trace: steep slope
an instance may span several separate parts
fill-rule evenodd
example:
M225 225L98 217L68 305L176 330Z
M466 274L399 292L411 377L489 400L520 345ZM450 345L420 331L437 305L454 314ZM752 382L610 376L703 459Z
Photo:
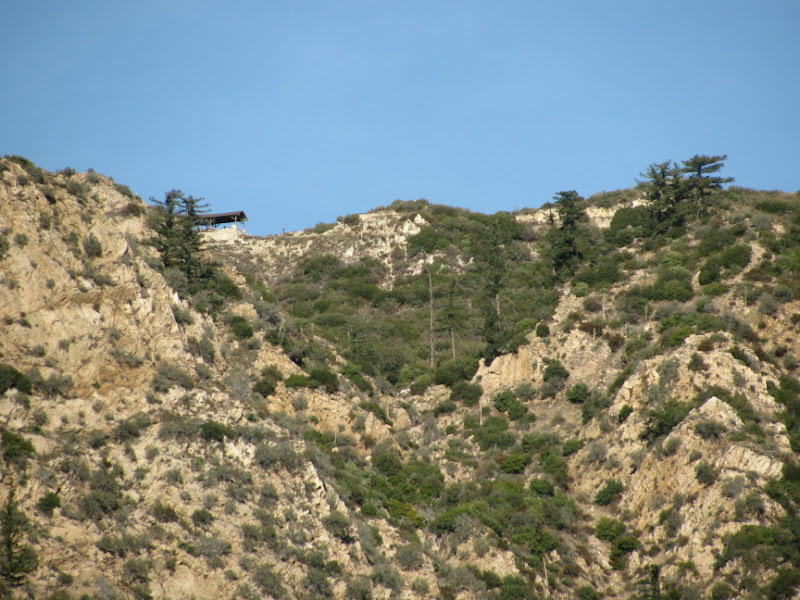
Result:
M47 173L18 156L0 160L0 206L6 227L0 236L0 423L4 466L0 499L13 489L28 522L20 545L30 545L39 560L22 587L33 597L156 598L521 598L792 597L800 580L796 451L800 449L797 321L800 207L796 195L729 189L714 196L717 205L659 231L645 229L650 205L631 189L578 201L577 244L566 236L563 205L488 216L414 200L343 218L338 224L266 239L246 237L208 247L219 265L206 285L197 285L163 262L151 242L160 215L121 185L94 173Z

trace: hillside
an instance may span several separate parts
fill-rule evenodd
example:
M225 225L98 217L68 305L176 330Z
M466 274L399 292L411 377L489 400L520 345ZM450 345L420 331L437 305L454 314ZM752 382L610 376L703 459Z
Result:
M679 171L655 164L638 187L584 198L564 191L542 208L487 216L416 199L286 235L205 243L206 257L175 255L164 211L147 205L127 188L98 173L46 172L19 156L0 159L0 393L2 546L17 553L0 557L1 593L38 598L404 598L581 598L792 598L800 583L799 395L797 330L800 313L800 197L724 186L713 168Z

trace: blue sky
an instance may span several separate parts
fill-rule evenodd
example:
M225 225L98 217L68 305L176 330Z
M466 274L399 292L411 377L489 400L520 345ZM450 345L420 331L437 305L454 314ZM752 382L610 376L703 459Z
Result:
M800 1L676 0L667 3L644 0L485 1L467 0L166 1L7 0L0 11L0 154L21 154L47 169L92 168L129 186L146 199L174 188L207 199L213 211L246 210L248 232L259 235L300 229L403 199L422 199L487 212L540 206L560 190L575 189L583 195L629 187L649 163L685 159L695 154L729 154L724 174L735 177L737 186L800 191L799 142L800 133Z

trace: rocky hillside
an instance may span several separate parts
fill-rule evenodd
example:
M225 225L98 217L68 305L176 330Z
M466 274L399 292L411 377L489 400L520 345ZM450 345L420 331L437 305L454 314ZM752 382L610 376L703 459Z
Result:
M562 195L540 210L480 215L421 201L403 202L292 234L209 244L206 262L185 268L166 259L164 215L109 178L94 173L46 172L18 156L0 160L0 385L2 540L0 591L15 598L444 598L785 598L793 597L800 583L800 526L795 516L800 497L800 392L797 329L800 318L800 203L796 195L733 189L685 193L664 209L649 186L589 198Z

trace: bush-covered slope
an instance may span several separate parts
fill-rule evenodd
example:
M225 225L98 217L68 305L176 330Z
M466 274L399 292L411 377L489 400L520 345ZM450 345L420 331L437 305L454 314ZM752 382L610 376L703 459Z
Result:
M562 191L544 208L489 216L421 201L403 202L296 234L215 245L201 262L166 259L167 238L181 229L166 227L168 210L148 207L125 188L98 174L46 173L18 156L0 160L0 205L8 227L0 237L0 366L3 533L20 560L0 559L3 584L34 597L439 598L789 598L800 582L796 517L800 415L797 336L800 203L796 195L724 188L718 170L692 171L708 157L650 167L638 188L585 198Z

